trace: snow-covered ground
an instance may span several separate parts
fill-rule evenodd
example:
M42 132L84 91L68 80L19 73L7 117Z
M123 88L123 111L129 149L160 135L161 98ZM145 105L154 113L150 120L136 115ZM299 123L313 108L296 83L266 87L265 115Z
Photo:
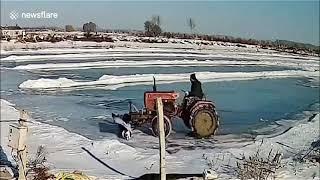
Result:
M231 43L217 42L213 42L213 45L201 45L195 44L201 40L192 40L176 39L172 39L167 43L146 43L140 42L124 41L106 42L74 41L69 40L67 41L62 41L54 43L49 42L27 43L23 43L12 40L9 42L5 41L1 41L1 49L8 51L20 49L34 49L57 48L74 48L89 47L104 48L121 47L128 48L126 47L135 48L151 48L149 47L158 48L163 48L168 47L172 48L189 49L195 49L193 48L202 49L230 49L234 50L239 49L244 49L236 46L236 44ZM256 51L257 46L247 45L243 45L247 47L247 51ZM167 38L162 38L165 39ZM269 50L264 50L267 51Z
M238 43L233 43L213 41L182 39L180 39L154 38L159 40L162 39L169 42L167 43L155 43L133 42L132 40L126 41L104 42L78 41L72 41L70 40L53 43L49 42L25 43L18 42L11 40L10 42L6 41L1 41L1 48L5 54L10 54L10 51L24 52L26 50L30 51L39 50L38 53L44 52L49 48L62 48L64 49L85 48L89 47L94 48L110 49L115 48L121 48L125 49L128 48L132 49L151 48L156 48L185 49L186 51L190 50L215 51L223 51L244 52L249 53L256 52L269 54L272 53L280 53L275 51L267 49L263 49L259 48L259 46L243 44L240 48ZM280 55L292 55L293 54L283 53ZM62 53L69 50L58 50ZM209 45L201 44L203 42ZM136 37L130 37L133 38L138 38Z
M34 155L38 146L42 145L46 147L48 164L53 172L79 170L84 172L99 179L118 179L138 177L146 173L154 173L158 172L158 152L157 147L150 149L134 148L117 140L104 139L97 141L93 141L77 134L69 132L62 128L38 122L30 119L28 139L27 143L29 156ZM167 153L167 173L184 173L188 174L193 173L198 174L208 167L208 162L216 162L211 168L214 168L222 179L237 179L233 173L226 173L221 169L225 164L235 168L236 157L240 157L242 153L247 156L255 153L259 148L262 155L267 155L271 149L275 152L279 152L283 154L283 163L284 167L277 172L276 179L319 179L319 163L305 162L297 162L293 160L295 153L305 153L310 147L311 143L319 139L319 113L312 119L306 118L298 122L282 134L278 135L259 136L252 140L247 138L239 139L229 136L215 138L215 144L211 144L212 148L192 150L180 150L174 154ZM16 109L13 104L1 99L1 145L9 160L13 161L10 155L11 149L7 146L8 140L8 128L9 124L16 121L19 117L19 113Z

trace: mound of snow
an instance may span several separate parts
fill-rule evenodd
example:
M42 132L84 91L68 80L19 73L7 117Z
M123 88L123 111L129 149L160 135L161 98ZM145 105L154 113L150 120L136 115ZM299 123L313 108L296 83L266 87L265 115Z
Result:
M45 86L45 88L53 88L66 87L71 85L75 83L74 81L66 78L51 79L41 78L42 79L34 80L29 80L22 83L19 87L22 88L28 87L35 88L40 88Z
M104 75L95 81L76 81L65 78L53 79L47 79L43 78L35 80L28 80L20 84L18 88L27 89L50 89L69 88L73 88L77 89L82 88L102 87L106 89L115 89L121 87L139 85L147 85L153 83L153 77L155 77L158 84L172 83L181 82L185 82L189 81L189 74L185 73L179 74L147 74L125 75L120 76ZM320 75L316 72L304 71L286 70L288 71L276 71L254 72L235 72L229 73L207 72L196 72L197 76L201 81L208 82L222 81L243 80L248 80L264 78L264 79L273 78L296 77L305 76L312 77Z

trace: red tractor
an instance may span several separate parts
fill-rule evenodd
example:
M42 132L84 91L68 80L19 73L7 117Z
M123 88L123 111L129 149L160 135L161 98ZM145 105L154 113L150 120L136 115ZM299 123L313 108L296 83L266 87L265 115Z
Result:
M129 123L135 126L140 126L146 123L151 123L152 131L155 137L159 135L158 126L158 121L156 107L156 98L161 97L163 104L165 132L166 137L168 137L172 131L172 127L171 120L176 116L181 118L184 122L187 127L190 128L196 137L209 137L215 133L219 125L219 118L215 109L215 106L213 102L204 99L200 99L193 97L184 97L184 105L177 105L176 101L178 100L179 94L173 91L156 91L155 80L154 81L153 91L148 91L144 93L144 107L142 110L138 110L130 101L129 108L129 114L128 114L130 118Z

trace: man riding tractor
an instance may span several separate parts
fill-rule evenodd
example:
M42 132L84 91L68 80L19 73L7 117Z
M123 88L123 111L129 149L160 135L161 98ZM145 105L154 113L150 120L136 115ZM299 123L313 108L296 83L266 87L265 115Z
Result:
M197 137L201 138L205 137L209 137L215 134L219 124L219 118L215 109L214 103L205 99L204 94L202 90L201 83L196 77L195 74L191 74L190 78L191 84L191 91L186 93L182 105L178 105L176 101L179 95L179 94L174 91L161 91L157 90L156 86L155 79L154 80L153 90L144 92L144 107L142 110L138 110L132 103L129 103L128 123L132 124L134 128L135 127L140 126L146 123L150 123L153 135L158 136L159 132L158 127L158 119L157 114L156 99L160 97L163 102L164 122L165 136L167 137L171 134L172 126L171 121L176 117L180 117L184 122L187 127L191 129L192 133Z
M181 111L180 113L181 113L186 110L188 103L194 102L194 101L203 99L204 95L203 90L202 92L202 87L201 82L197 79L195 74L194 73L190 75L191 88L191 92L185 91L185 96L183 100Z
M211 135L215 134L219 124L219 118L215 109L214 102L208 101L204 98L204 94L202 88L201 82L197 79L194 73L190 75L191 88L191 92L185 92L185 96L182 103L179 115L183 120L186 126L191 129L195 136L200 137L207 137Z
M190 75L191 89L191 90L188 94L189 97L199 97L197 98L202 99L204 95L203 90L202 92L201 82L197 79L195 74L194 73Z

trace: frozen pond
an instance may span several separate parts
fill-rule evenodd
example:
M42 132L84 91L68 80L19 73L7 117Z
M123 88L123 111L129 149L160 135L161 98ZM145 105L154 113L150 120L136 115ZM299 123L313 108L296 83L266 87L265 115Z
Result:
M63 127L70 131L81 134L93 139L102 138L106 136L114 136L117 130L115 126L107 123L107 126L101 127L101 122L111 121L111 112L118 113L125 113L128 109L128 103L130 100L139 107L143 108L143 92L152 89L151 85L141 85L125 87L114 90L91 89L83 90L59 91L59 90L47 92L24 90L19 90L17 87L20 83L28 79L37 79L40 75L24 72L20 72L12 70L2 70L1 75L2 98L10 100L20 106L32 112L34 117L40 121ZM221 127L218 134L243 133L251 133L254 129L268 125L274 121L283 118L288 118L301 111L310 109L311 105L318 102L319 93L317 88L311 88L303 85L307 82L307 78L284 78L280 79L260 79L254 80L211 82L203 83L203 87L208 99L213 100L216 104L219 113L221 117ZM190 86L189 82L181 83L162 84L158 85L158 89L163 90L173 90L180 91L181 89L188 90ZM174 123L174 128L177 133L187 133L188 131L184 126L182 121L176 120ZM85 75L80 75L86 79Z

